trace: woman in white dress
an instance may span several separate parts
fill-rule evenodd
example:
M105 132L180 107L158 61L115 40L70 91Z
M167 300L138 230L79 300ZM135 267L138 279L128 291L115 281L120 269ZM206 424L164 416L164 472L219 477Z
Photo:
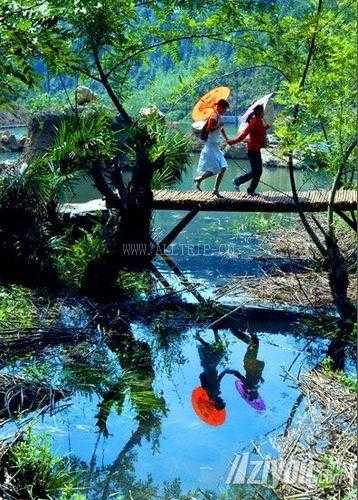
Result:
M201 138L205 140L205 144L201 152L198 165L198 176L194 179L197 189L201 192L201 182L205 179L215 175L217 176L213 193L214 195L219 196L219 187L228 165L223 153L219 146L222 140L221 134L227 142L228 138L223 125L222 117L230 105L225 99L220 99L216 104L213 112L206 122L201 133Z

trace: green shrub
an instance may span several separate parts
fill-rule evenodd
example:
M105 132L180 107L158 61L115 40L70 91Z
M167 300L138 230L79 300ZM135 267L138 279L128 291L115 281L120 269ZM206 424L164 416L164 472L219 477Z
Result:
M286 215L282 214L257 214L248 216L244 222L237 222L233 224L232 229L234 234L238 235L244 232L257 233L264 233L287 226L287 224L291 222L290 218Z
M50 94L40 91L42 92L35 92L31 95L27 96L26 100L22 102L22 105L25 105L30 114L35 114L42 111L61 111L65 108L67 108L71 105L65 92L58 92L54 94Z
M82 286L84 277L87 269L91 261L104 255L106 250L105 243L103 239L101 227L98 225L90 232L83 230L83 236L72 244L64 245L62 244L58 245L58 253L55 262L55 266L61 280L68 286L78 288Z
M10 448L8 456L7 462L11 475L15 477L16 487L21 498L48 498L59 497L65 500L73 499L79 482L79 476L72 469L69 461L53 454L51 447L51 441L49 435L35 435L29 430L24 439Z
M325 375L332 378L345 387L351 392L358 393L358 381L357 377L347 375L347 374L342 371L336 371L332 369L333 363L330 358L326 358L321 364L323 371Z
M25 365L22 374L27 381L31 381L37 383L44 382L50 380L53 375L53 368L49 362L43 361L31 356L29 360Z
M17 329L23 329L32 327L34 325L36 317L36 311L33 303L31 291L28 289L21 286L12 285L8 286L4 286L0 287L0 330Z
M151 281L149 273L139 272L131 272L121 271L119 275L117 282L117 286L128 295L133 297L148 294L151 288Z
M342 477L344 473L343 469L336 464L334 459L329 453L325 453L320 457L320 461L323 465L323 467L319 474L316 476L315 481L317 485L320 490L326 493L335 489L336 482Z

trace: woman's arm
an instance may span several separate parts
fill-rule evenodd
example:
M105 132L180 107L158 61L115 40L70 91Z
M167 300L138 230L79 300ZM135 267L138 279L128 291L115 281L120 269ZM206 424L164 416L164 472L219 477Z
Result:
M224 128L225 127L221 127L221 129L220 129L223 136L227 143L229 140L229 139Z
M270 128L272 126L266 122L265 118L263 118L262 121L264 126L266 130Z
M230 374L235 376L242 381L245 382L245 377L242 375L241 375L239 371L230 369L226 369L222 371L218 378L219 380L220 381L226 374Z
M249 123L244 130L234 138L230 140L226 140L229 145L233 145L239 143L250 133L251 127Z

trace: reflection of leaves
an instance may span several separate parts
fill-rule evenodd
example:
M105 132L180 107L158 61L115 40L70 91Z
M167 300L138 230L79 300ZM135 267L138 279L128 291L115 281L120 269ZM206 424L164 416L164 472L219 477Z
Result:
M142 371L128 371L124 372L114 385L104 393L102 401L99 406L99 412L97 416L97 425L104 434L108 434L106 425L112 406L116 405L116 410L120 415L123 410L123 405L126 394L132 406L136 413L136 419L139 423L138 432L140 436L144 435L148 440L153 438L153 431L157 428L160 434L160 429L161 417L166 414L167 410L164 398L155 394L152 387L153 378L149 377L143 377Z
M164 397L158 397L154 392L152 387L153 379L152 377L143 378L141 372L126 371L121 378L121 383L129 392L129 396L132 403L138 414L138 419L145 419L148 414L153 412L166 413L166 408Z
M87 394L94 392L99 393L109 386L117 377L120 369L117 360L108 349L94 349L88 344L83 344L74 348L67 350L61 375L61 383L71 390L75 390Z
M154 334L154 340L152 346L153 351L156 352L156 356L157 366L161 362L166 374L171 377L173 369L176 366L184 365L187 361L182 352L181 346L186 337L183 333L186 325L180 320L180 316L175 311L165 310L160 313L159 317L155 318L151 325L152 330Z
M137 272L121 271L118 277L117 284L120 289L125 291L128 296L137 297L143 294L145 295L149 293L152 286L152 282L151 278L150 273L146 272Z

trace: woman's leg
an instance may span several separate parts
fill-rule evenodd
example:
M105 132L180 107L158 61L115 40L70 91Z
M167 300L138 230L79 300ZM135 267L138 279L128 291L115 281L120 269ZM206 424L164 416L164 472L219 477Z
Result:
M223 168L218 175L217 175L215 184L214 188L213 193L214 194L218 196L219 196L219 188L226 170L226 168Z
M254 194L255 191L257 187L261 177L263 169L261 153L259 152L255 152L249 151L248 154L250 160L252 171L253 176L250 184L247 190L248 194Z
M198 190L201 191L201 182L205 179L210 177L214 175L212 172L208 171L206 172L204 172L201 176L194 178L194 181Z

